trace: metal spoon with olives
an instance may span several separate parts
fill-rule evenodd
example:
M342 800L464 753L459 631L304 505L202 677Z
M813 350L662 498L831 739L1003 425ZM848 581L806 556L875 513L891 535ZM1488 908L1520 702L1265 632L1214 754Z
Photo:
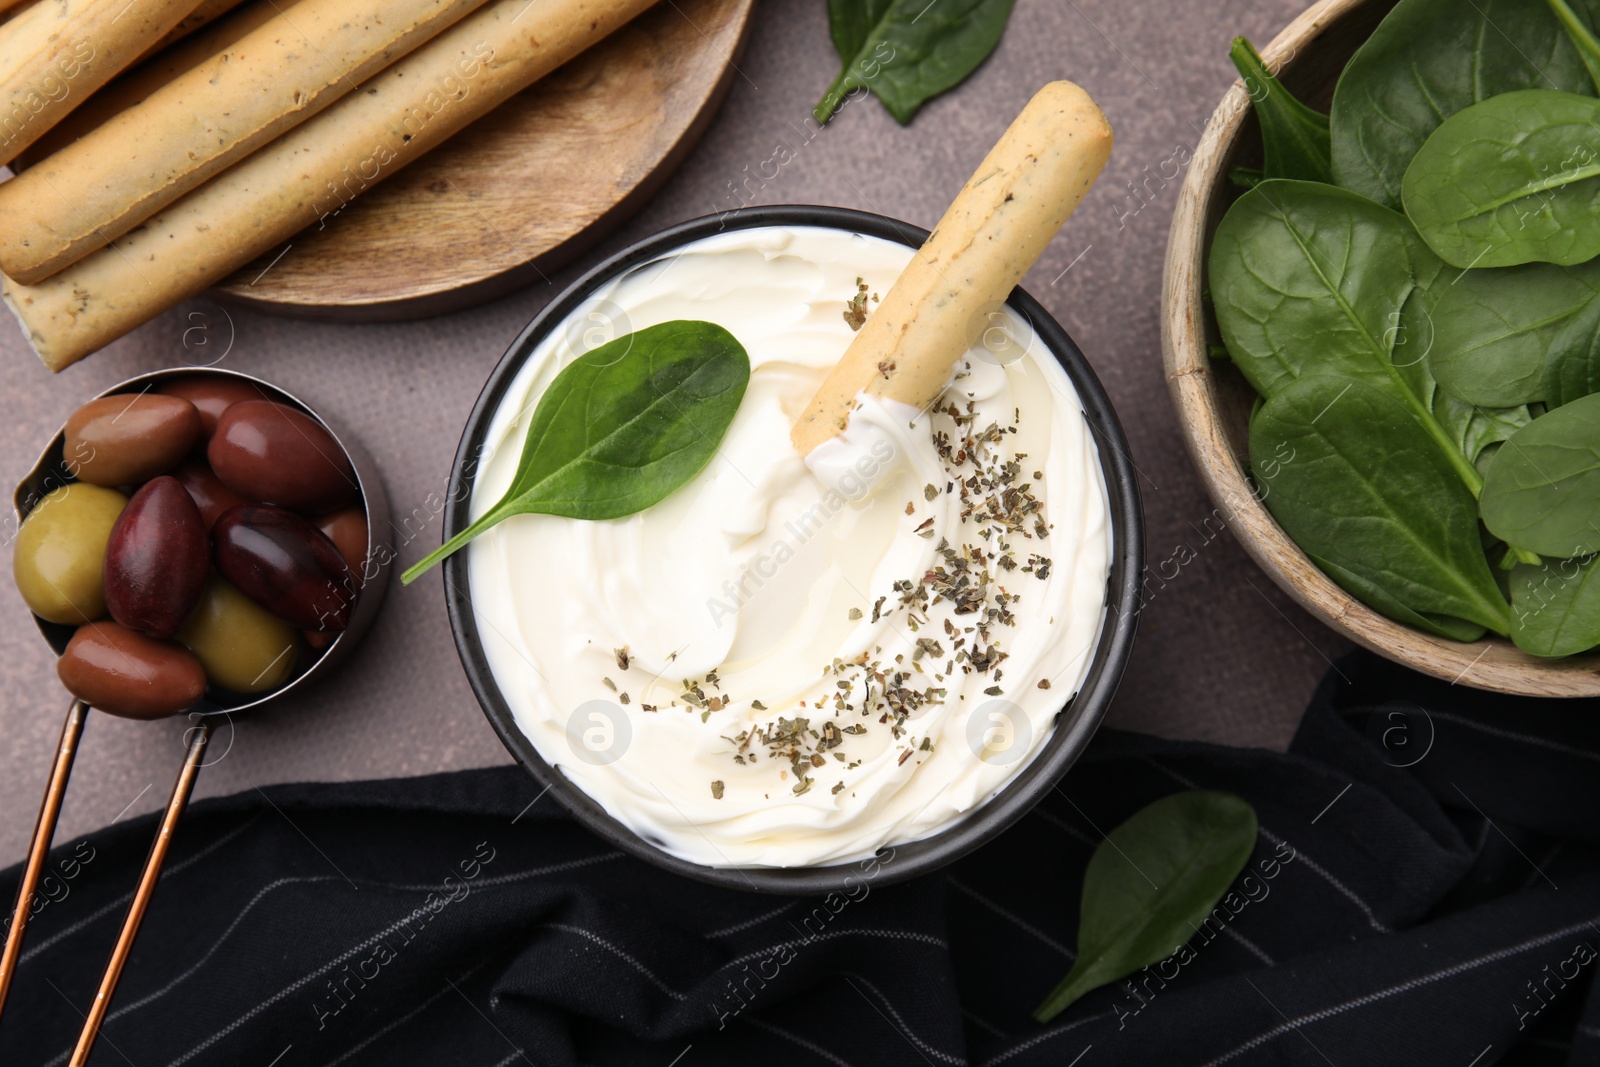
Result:
M92 1044L202 761L214 714L253 708L300 685L345 654L374 616L388 571L367 566L370 530L387 522L387 505L371 462L287 393L246 375L212 369L159 372L126 382L77 409L17 492L13 571L16 586L58 655L58 677L73 696L0 963L0 1009L13 976L38 878L48 849L89 707L133 719L157 719L187 712L198 719L158 836L72 1061L81 1062Z

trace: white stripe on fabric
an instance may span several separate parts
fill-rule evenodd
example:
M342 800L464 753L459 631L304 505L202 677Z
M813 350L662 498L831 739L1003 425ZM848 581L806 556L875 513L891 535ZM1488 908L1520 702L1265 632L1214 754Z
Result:
M95 911L45 938L35 941L19 958L19 964L27 961L54 944L76 933L109 914L121 911L131 900L133 894L130 890ZM163 868L161 878L163 882L184 870L236 838L263 816L264 812L257 814L191 856Z
M296 980L258 1004L170 1063L168 1067L177 1067L195 1057L266 1009L411 923L415 916L407 915L399 920L320 967ZM506 884L513 880L529 878L566 871L591 864L621 858L621 853L608 853L579 860L565 862L484 881L479 884Z
M828 1061L841 1067L853 1067L849 1062L806 1039L751 1016L741 1016L739 1020L768 1033L778 1035Z
M1391 933L1390 929L1376 918L1374 911L1367 903L1330 872L1305 854L1302 849L1295 847L1296 862L1300 862L1327 881L1334 889L1353 903L1364 915L1374 930L1381 933ZM1150 757L1142 757L1147 763L1191 789L1201 788L1198 784ZM1263 824L1258 824L1260 834L1275 845L1284 845L1286 841L1272 832Z
M681 1002L688 999L688 995L678 991L668 985L639 960L607 939L585 929L567 924L554 922L539 924L545 928L560 930L579 936L605 949L629 964L665 994Z
M1535 736L1525 735L1503 728L1485 724L1447 712L1440 712L1423 709L1430 718L1455 724L1478 732L1532 746L1558 752L1591 761L1600 762L1600 752L1593 751Z
M1227 1053L1208 1062L1204 1067L1217 1067L1256 1047L1303 1026L1326 1020L1346 1012L1483 966L1592 928L1593 920L1571 926L1489 954L1361 996L1352 1000L1291 1019Z
M1032 809L1032 813L1068 835L1092 848L1097 847L1099 842L1087 833L1072 825L1065 820L1046 810L1041 806L1037 806Z
M237 913L234 919L208 950L189 967L160 988L142 998L121 1005L106 1017L105 1022L109 1022L143 1007L160 998L198 971L217 951L259 901L269 893L286 885L343 880L343 876L317 875L280 878L258 890L254 897ZM402 884L364 881L367 886L407 892L426 892L439 890L438 883ZM476 883L477 887L505 884L528 876L528 872L520 872L484 879ZM612 852L580 862L584 864L622 858L622 852Z
M410 1011L391 1021L369 1035L333 1060L329 1061L326 1067L333 1067L346 1061L387 1034L409 1021L415 1018L451 990L452 986L448 982L445 987L431 995ZM460 977L459 981L465 981L487 964L487 960L472 968Z
M1375 914L1365 901L1329 871L1313 860L1299 847L1291 846L1295 852L1294 862L1305 866L1319 875L1337 891L1348 899L1364 914L1372 928L1379 933L1391 933L1390 929L1376 918ZM1287 844L1286 840L1269 831L1264 825L1259 825L1259 832L1275 845Z
M965 1058L952 1055L941 1050L919 1037L909 1026L887 997L870 981L858 973L852 972L841 972L848 982L852 978L859 981L875 994L888 1012L894 1023L913 1044L922 1051L956 1067L965 1067L966 1062Z
M761 924L787 912L795 906L793 901L774 910L744 921L710 932L706 936L710 938L718 938L734 934Z
M992 1067L1043 1043L1070 1032L1082 1026L1111 1016L1112 1012L1102 1012L1064 1025L1035 1036L1009 1049L986 1061L981 1067Z
M960 1013L969 1021L980 1028L1002 1039L1008 1039L1010 1035L967 1009L963 1008Z
M1076 959L1076 953L1013 913L952 877L946 877L947 883L961 892L971 897L1066 958L1070 961Z
M1235 930L1232 925L1223 926L1223 933L1240 944L1245 949L1267 966L1275 966L1275 961L1251 940Z
M827 932L811 937L782 942L767 948L744 954L722 965L722 969L730 969L749 961L769 956L783 949L850 936L866 936L881 937L896 940L906 940L924 943L948 951L948 944L939 938L913 931L847 929Z

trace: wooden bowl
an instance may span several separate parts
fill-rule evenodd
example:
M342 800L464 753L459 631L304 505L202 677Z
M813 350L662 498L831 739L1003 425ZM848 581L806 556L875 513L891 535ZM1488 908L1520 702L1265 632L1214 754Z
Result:
M1428 634L1388 619L1349 595L1314 565L1277 524L1255 494L1248 472L1248 422L1255 391L1231 363L1210 360L1206 346L1221 343L1216 323L1202 297L1211 239L1221 218L1240 191L1226 177L1233 164L1260 165L1260 132L1245 88L1237 81L1224 97L1194 151L1174 214L1165 266L1162 335L1165 371L1186 444L1221 518L1264 571L1310 613L1351 640L1398 663L1446 680L1488 690L1535 696L1576 697L1600 695L1600 655L1593 652L1554 661L1530 656L1499 637L1464 643ZM1261 54L1290 90L1314 107L1327 110L1338 75L1354 52L1392 7L1395 0L1321 0L1293 21Z

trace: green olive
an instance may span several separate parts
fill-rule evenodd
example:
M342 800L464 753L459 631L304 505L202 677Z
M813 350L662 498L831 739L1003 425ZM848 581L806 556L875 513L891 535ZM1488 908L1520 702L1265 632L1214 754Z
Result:
M106 609L102 572L107 543L114 525L128 499L115 490L85 483L74 483L57 488L42 498L25 519L14 542L13 571L16 586L32 612L49 621L77 625L103 618Z
M212 574L198 604L176 636L199 658L210 683L238 693L249 694L275 689L286 680L297 659L298 633L290 624L279 619L249 599L217 574Z

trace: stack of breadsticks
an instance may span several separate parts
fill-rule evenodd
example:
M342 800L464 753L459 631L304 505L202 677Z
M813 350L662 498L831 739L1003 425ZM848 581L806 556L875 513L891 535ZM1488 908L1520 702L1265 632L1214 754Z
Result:
M0 185L0 290L44 364L56 372L211 285L340 207L648 8L652 0L147 0L26 0L0 28L0 158L18 174Z

